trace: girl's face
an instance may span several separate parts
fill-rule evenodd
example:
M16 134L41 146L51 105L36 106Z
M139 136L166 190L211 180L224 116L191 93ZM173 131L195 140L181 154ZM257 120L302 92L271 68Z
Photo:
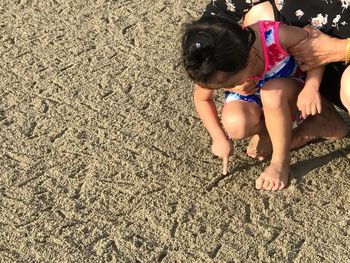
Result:
M219 89L223 89L227 91L233 91L231 92L240 91L246 91L250 90L251 91L255 89L257 84L260 79L259 77L256 77L256 74L261 74L264 66L263 63L257 64L258 62L256 52L253 48L249 56L248 65L244 69L239 72L234 74L230 74L229 72L220 71L216 71L214 75L209 81L209 82L204 85L198 84L203 87L214 90Z
M215 75L207 85L208 86L212 89L223 89L227 91L244 90L255 87L257 83L259 80L259 78L253 76L250 69L249 64L246 68L236 74L230 75L226 72L224 72L218 71Z
M227 91L247 90L248 89L254 88L259 80L259 78L255 77L251 74L249 70L245 69L237 74L230 76L227 80L223 89Z

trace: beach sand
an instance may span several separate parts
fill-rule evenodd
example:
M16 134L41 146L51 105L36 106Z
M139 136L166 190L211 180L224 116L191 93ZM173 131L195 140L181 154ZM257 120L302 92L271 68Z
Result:
M267 164L249 159L244 153L248 140L234 142L234 152L230 160L230 174L221 176L221 162L210 153L210 141L195 112L192 100L192 85L181 67L180 50L181 26L186 22L199 17L207 1L142 1L120 0L73 1L3 0L0 4L0 194L0 262L267 262L350 262L350 138L314 143L292 152L291 182L288 188L278 193L272 193L254 190L255 180ZM218 93L217 102L222 106L221 97Z

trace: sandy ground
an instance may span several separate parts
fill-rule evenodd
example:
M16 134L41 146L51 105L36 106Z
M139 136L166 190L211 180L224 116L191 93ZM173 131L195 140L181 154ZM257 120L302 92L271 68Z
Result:
M335 142L327 141L309 145L292 153L292 174L290 186L284 191L274 194L254 190L254 181L266 165L249 159L244 154L247 141L235 142L235 151L231 159L231 171L226 177L220 174L220 160L214 159L210 152L209 139L193 109L191 84L182 70L179 55L179 43L181 24L199 16L207 1L163 0L153 1L109 0L84 1L52 0L2 0L0 4L0 255L0 262L297 262L350 262L350 137Z

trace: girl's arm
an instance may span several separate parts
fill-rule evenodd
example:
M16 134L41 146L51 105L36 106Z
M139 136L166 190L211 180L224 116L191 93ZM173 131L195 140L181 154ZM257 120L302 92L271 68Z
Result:
M305 84L302 90L298 96L297 102L297 106L301 113L304 119L309 115L315 115L321 113L322 109L321 96L319 90L324 70L324 67L320 67L309 71L307 73Z
M194 94L194 101L197 112L204 126L207 130L213 140L213 141L220 140L226 140L226 135L221 127L217 111L216 106L213 99L214 91L202 88L198 85L195 85Z
M205 127L208 131L212 139L212 152L217 156L223 159L223 174L226 175L228 171L229 163L229 157L231 153L232 148L231 141L227 137L224 131L221 127L215 104L213 98L214 91L204 89L197 85L195 85L194 96L194 100L197 111Z
M305 118L309 115L313 115L321 113L321 97L319 93L319 88L321 83L322 77L325 67L321 66L316 68L312 69L307 72L305 84L303 89L300 93L298 97L297 106L301 112L303 117ZM294 46L303 41L309 37L309 32L302 28L281 24L279 31L279 38L281 46L286 50L289 50L289 48Z

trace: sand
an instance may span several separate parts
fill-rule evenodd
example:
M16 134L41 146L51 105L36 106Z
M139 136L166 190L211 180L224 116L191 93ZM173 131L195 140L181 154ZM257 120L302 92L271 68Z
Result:
M267 164L249 159L244 153L248 140L234 142L235 150L230 162L231 170L225 177L220 174L221 162L210 153L210 141L195 112L192 101L192 86L181 67L179 45L181 24L199 16L207 1L142 1L120 0L113 1L21 0L14 1L2 0L0 4L0 245L0 262L276 262L350 262L350 138L314 143L292 152L292 172L290 186L277 194L254 190L254 181Z

